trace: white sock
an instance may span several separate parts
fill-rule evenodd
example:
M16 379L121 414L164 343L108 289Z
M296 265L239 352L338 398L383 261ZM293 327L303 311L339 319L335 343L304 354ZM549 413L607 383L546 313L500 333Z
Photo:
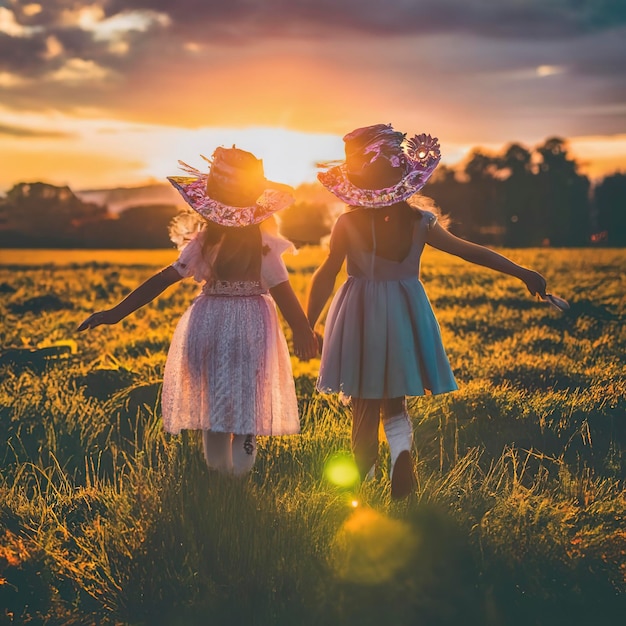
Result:
M390 450L391 462L391 474L396 461L401 452L406 450L411 452L413 440L413 432L412 425L407 414L404 412L391 417L383 421L383 426Z
M244 475L250 471L254 465L257 453L256 437L250 434L248 435L234 435L232 445L232 455L233 473L238 476Z

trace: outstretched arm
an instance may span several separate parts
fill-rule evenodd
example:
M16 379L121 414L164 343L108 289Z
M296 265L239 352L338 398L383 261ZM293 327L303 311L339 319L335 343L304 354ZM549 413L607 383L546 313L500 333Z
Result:
M292 330L293 335L294 351L297 357L302 360L307 360L316 356L318 351L317 341L300 304L288 280L276 285L270 289L270 293L283 316Z
M171 266L169 266L158 273L152 276L132 291L129 295L116 305L113 308L93 313L78 326L77 330L81 331L92 328L104 324L114 324L118 322L141 307L149 303L164 291L169 286L181 280L182 276Z
M458 238L446 230L437 223L429 231L427 243L436 248L454 255L472 263L490 268L496 271L516 277L526 284L528 291L533 295L545 296L546 290L546 280L541 274L517 264L500 254L486 247Z

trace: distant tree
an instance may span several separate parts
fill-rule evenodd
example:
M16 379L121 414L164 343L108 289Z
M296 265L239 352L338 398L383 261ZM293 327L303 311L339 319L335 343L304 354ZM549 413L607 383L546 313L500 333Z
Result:
M590 205L589 196L590 184L588 178L578 173L578 163L568 157L566 140L552 136L536 149L540 159L537 180L538 185L537 206L542 221L537 225L544 231L549 244L553 246L581 246L589 243L590 225Z
M176 206L168 204L155 204L130 207L120 213L118 223L122 231L131 234L135 243L134 247L157 248L165 248L174 246L168 235L168 227L171 221L179 212Z
M33 183L20 183L14 186L0 203L1 227L4 239L9 237L11 233L21 239L24 245L47 245L51 246L71 245L75 238L77 230L83 223L104 218L107 214L106 207L80 200L67 186L56 186L39 182Z
M590 228L589 180L578 173L578 164L567 156L567 146L564 140L554 137L538 147L534 153L519 143L509 144L499 155L490 155L474 149L458 175L446 170L434 177L424 189L452 219L451 230L460 236L466 237L481 243L498 244L510 246L534 246L547 244L559 246L580 246L588 243Z
M471 182L492 181L499 165L497 158L482 152L478 149L474 149L470 154L468 159L464 167L464 172L469 180Z
M447 215L450 220L448 227L451 232L459 237L470 238L475 229L467 203L467 191L468 183L459 181L454 170L444 165L440 165L420 193L433 199L443 214Z
M467 228L469 237L478 241L483 240L486 229L498 223L497 204L498 182L497 178L498 166L498 158L474 149L470 155L464 167L463 172L467 181L465 188L465 204L467 208Z
M330 210L328 205L320 203L313 204L297 202L279 214L280 231L286 238L292 241L297 245L318 245L323 237L330 233L332 221Z
M436 169L433 174L429 180L429 184L433 183L442 184L451 183L457 181L457 175L455 169L444 164L440 164Z
M498 213L500 222L503 228L502 243L507 246L515 247L529 245L539 245L545 236L537 231L539 217L537 209L536 198L537 191L535 177L533 173L532 154L527 148L518 143L512 143L505 148L503 154L498 158L499 176L501 180L499 187Z
M532 173L532 153L525 147L518 143L511 143L504 149L504 153L499 159L499 167L509 170L509 177L514 176L522 177Z
M126 209L120 212L116 219L102 220L86 224L80 233L83 244L87 247L111 248L122 249L140 249L167 248L173 246L168 234L168 227L173 217L178 214L178 209L173 205L140 205Z
M599 231L595 236L598 240L612 246L626 246L626 173L616 173L607 177L596 187L594 196L597 210Z

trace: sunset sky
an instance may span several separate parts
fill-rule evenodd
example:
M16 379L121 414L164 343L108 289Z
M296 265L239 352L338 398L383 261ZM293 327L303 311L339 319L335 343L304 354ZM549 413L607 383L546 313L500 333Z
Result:
M264 158L267 176L293 184L315 179L315 161L343 157L342 135L358 126L388 121L409 134L427 132L440 138L444 162L454 166L475 146L497 151L513 140L531 148L552 135L569 139L571 152L594 177L626 167L626 2L620 0L42 0L0 0L0 193L20 181L43 180L80 189L140 184L176 173L178 158L202 168L200 153L210 155L215 146L236 144Z

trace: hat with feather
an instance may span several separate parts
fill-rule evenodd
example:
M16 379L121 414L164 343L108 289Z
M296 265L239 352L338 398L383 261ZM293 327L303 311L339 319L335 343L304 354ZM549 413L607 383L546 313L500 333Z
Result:
M264 174L263 162L251 153L234 147L230 148L218 147L210 159L203 157L210 165L208 172L203 173L179 160L180 167L189 175L167 177L168 181L177 189L187 204L205 219L228 227L240 227L260 223L277 211L287 208L294 202L293 189L287 185L267 180Z

